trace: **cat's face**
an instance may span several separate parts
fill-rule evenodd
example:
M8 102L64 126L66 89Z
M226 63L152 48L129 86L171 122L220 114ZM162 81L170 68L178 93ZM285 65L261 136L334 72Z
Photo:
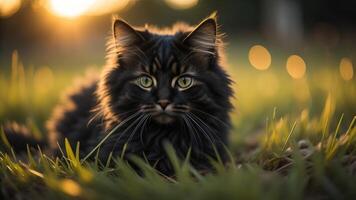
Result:
M148 30L137 30L120 20L115 21L114 28L115 47L118 53L116 62L117 66L110 68L105 74L105 80L103 87L106 93L105 102L113 116L121 119L136 115L152 119L156 123L166 125L193 118L194 112L204 112L213 115L221 111L228 112L230 106L229 99L231 93L227 76L218 64L218 53L216 27L216 20L210 17L193 29L182 30L167 34L153 33Z
M181 63L174 53L169 50L171 44L168 44L168 46L160 45L158 51L154 53L153 58L146 67L143 64L141 68L136 69L132 72L136 77L128 84L128 94L139 103L140 111L148 114L157 122L165 124L174 122L178 118L189 112L193 105L196 97L194 94L204 91L204 83L199 80L198 71L192 67L184 66L188 64ZM164 48L167 48L167 55L163 55Z

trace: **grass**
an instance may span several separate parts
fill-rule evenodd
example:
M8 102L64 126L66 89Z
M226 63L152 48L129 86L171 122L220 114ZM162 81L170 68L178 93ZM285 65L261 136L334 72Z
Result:
M156 171L142 160L136 157L131 158L142 170L144 175L140 176L124 161L117 157L110 158L117 163L115 167L110 167L104 163L83 161L79 154L77 146L71 146L66 142L65 153L59 158L50 158L40 149L28 149L27 155L15 155L1 131L2 143L0 149L0 197L11 199L167 199L340 199L353 199L356 194L356 149L355 84L341 80L329 69L316 69L309 72L308 77L301 80L292 80L280 67L263 72L239 68L229 70L238 85L234 87L239 95L234 101L237 108L232 115L234 127L231 134L231 143L227 151L232 156L227 166L212 160L217 172L202 175L189 165L186 160L178 160L171 146L167 144L166 149L176 171L176 177L167 177ZM53 106L58 100L58 92L70 83L69 80L77 73L65 71L52 71L47 68L24 68L14 52L12 71L0 73L0 123L10 120L23 121L39 135L43 130L43 124ZM333 80L332 83L322 80ZM247 63L239 63L245 67ZM267 82L270 87L264 87Z

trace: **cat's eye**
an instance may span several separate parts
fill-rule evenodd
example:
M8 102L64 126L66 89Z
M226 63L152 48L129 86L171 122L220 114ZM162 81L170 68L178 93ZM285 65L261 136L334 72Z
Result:
M185 90L186 89L190 88L193 84L193 78L188 76L183 76L179 78L178 79L176 82L177 85L179 89Z
M146 75L139 77L137 81L138 85L142 88L148 90L146 89L150 89L153 85L153 83L154 83L152 78Z

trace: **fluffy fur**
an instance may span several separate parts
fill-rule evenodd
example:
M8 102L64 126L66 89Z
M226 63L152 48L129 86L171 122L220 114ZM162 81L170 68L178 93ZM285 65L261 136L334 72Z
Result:
M99 156L104 163L112 151L114 156L124 155L125 160L132 155L142 157L164 174L172 174L173 170L167 157L164 147L165 142L172 144L178 156L183 159L190 151L190 163L199 170L207 170L211 168L209 158L217 159L218 154L224 161L226 157L224 147L228 143L227 138L230 125L229 113L232 108L230 101L232 95L231 82L221 63L222 52L221 47L222 43L218 33L215 15L211 16L195 27L191 27L184 24L178 24L169 29L160 30L154 27L134 28L122 20L116 19L113 25L113 37L109 40L107 62L100 77L89 76L66 94L62 103L58 105L48 123L49 143L53 153L58 149L57 142L62 146L66 137L73 146L80 141L80 149L83 156L88 154L110 131L115 130L100 147ZM182 85L191 80L189 88L184 88L176 82L184 78ZM142 86L142 80L151 86L146 88Z

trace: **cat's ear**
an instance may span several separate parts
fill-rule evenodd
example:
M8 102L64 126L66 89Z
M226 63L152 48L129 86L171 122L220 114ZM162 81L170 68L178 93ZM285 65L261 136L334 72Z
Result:
M120 19L116 19L113 24L113 33L115 41L116 46L123 47L128 47L139 44L139 43L144 41L144 39L134 28L124 21Z
M207 53L211 54L213 53L216 46L217 34L217 28L216 15L214 14L209 17L201 22L184 40L183 42L187 45L191 47L193 49L203 53Z

